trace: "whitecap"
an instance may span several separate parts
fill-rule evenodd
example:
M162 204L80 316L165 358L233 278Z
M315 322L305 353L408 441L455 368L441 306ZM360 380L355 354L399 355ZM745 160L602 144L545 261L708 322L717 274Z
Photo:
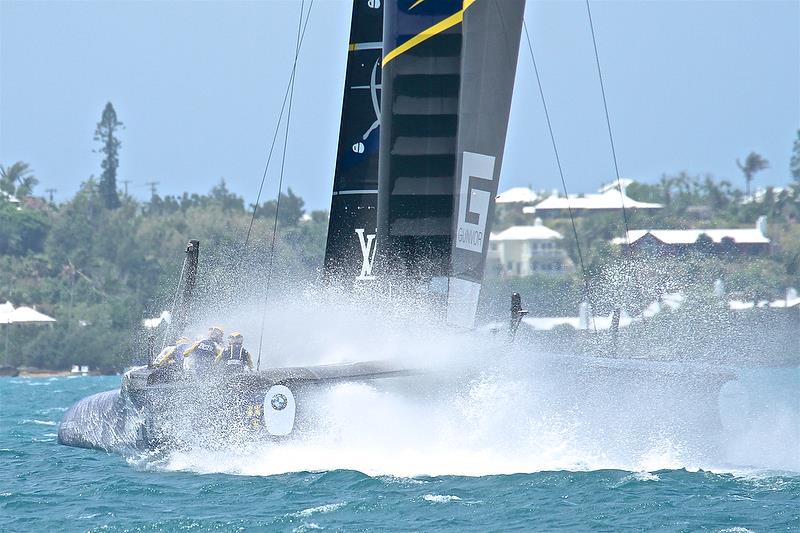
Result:
M427 494L422 497L426 501L436 503L447 503L455 501L461 501L460 497L453 495L437 495Z
M660 479L658 475L650 472L644 471L640 471L642 472L637 472L633 473L630 477L637 481L659 481Z
M39 425L56 426L58 422L33 419L23 419L22 422L24 424L35 424Z
M612 488L617 488L628 484L634 482L659 481L660 477L656 474L646 471L638 471L625 476L619 480L619 481L612 485Z
M292 516L303 517L308 517L313 514L320 513L326 513L334 511L346 505L346 502L335 503L327 504L302 510L298 512L292 514Z

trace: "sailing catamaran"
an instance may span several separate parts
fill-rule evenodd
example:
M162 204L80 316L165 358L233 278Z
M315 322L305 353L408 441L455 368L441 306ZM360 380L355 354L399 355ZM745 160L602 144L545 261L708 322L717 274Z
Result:
M466 0L459 2L436 0L354 0L341 123L324 266L325 282L346 286L372 284L415 293L440 304L444 320L453 327L473 329L489 239L507 129L525 5L525 0ZM414 370L386 362L362 362L350 364L268 369L205 380L148 365L132 369L124 375L121 388L84 398L66 412L59 428L59 442L65 445L111 449L129 446L150 448L180 443L181 426L189 421L191 431L224 437L234 427L248 427L248 438L282 437L301 430L307 415L302 397L311 388L336 381L369 380L409 375ZM187 271L176 333L182 333L192 295L199 254L199 243L192 240L187 248ZM523 312L517 297L512 308L512 330ZM175 406L200 405L189 416Z

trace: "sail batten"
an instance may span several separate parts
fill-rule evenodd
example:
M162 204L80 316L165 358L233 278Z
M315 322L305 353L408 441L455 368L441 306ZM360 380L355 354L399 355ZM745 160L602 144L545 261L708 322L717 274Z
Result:
M479 0L464 2L433 0L417 3L406 0L394 0L386 5L384 13L384 43L378 207L378 276L411 280L413 285L447 279L447 322L464 327L472 327L480 291L507 129L525 0Z

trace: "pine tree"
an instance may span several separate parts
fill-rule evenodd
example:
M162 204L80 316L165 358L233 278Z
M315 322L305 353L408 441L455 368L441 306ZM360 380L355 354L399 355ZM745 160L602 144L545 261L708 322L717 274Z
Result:
M114 133L124 125L118 119L112 104L108 102L103 111L101 120L97 125L94 139L103 145L99 151L106 155L101 164L102 172L98 187L100 195L106 208L114 209L120 206L120 202L117 190L116 180L119 163L118 153L121 143Z

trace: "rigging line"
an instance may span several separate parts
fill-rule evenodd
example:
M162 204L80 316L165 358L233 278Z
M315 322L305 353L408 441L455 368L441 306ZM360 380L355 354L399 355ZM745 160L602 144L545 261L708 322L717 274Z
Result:
M628 248L630 247L629 239L628 235L629 231L628 218L624 203L624 197L613 136L612 131L602 73L592 16L591 13L589 0L585 0L590 27L596 63L604 108L607 127L611 148L618 188L620 195L623 220L625 228L625 241Z
M271 144L267 160L262 175L256 201L254 205L244 245L245 252L249 242L257 211L273 153L287 103L289 95L290 86L293 82L295 74L295 69L293 65L285 93L283 101ZM313 1L312 0L298 44L296 46L295 65L304 39Z
M172 306L171 311L171 317L167 327L164 333L161 348L162 351L166 346L168 335L171 331L172 327L172 323L175 318L175 311L177 304L178 297L182 283L188 259L188 256L186 256L183 263L176 288Z
M267 311L267 305L269 296L274 260L278 218L280 205L282 185L285 167L285 161L288 143L294 88L296 77L296 71L302 35L305 31L310 15L314 0L311 0L308 12L305 21L305 26L303 26L303 16L305 0L302 0L298 29L296 49L289 86L287 115L281 163L274 221L270 249L270 255L261 325L256 369L259 370L262 352L264 331Z
M583 278L586 297L592 307L588 276L579 239L574 215L570 203L568 191L558 150L546 102L535 56L532 47L532 41L529 34L526 21L523 18L523 26L530 55L533 65L544 111L547 125L562 185L567 202L567 206L575 241ZM593 329L597 333L596 325L593 313L590 313Z

